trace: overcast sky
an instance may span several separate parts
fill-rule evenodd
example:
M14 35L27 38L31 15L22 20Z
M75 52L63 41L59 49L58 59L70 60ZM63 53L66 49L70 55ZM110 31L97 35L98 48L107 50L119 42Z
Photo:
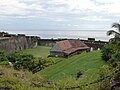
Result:
M105 30L109 28L113 22L119 22L120 18L120 0L0 0L0 29L48 29L71 30Z

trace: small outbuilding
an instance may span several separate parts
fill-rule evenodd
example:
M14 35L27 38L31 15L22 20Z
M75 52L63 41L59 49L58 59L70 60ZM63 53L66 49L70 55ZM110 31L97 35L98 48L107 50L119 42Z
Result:
M50 56L57 57L67 57L73 55L78 54L85 51L88 52L90 49L86 44L79 40L73 39L69 40L66 40L60 41L55 44L50 51Z

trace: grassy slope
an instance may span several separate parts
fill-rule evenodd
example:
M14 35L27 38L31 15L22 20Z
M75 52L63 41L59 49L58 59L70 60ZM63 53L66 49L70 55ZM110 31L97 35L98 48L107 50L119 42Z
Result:
M90 82L95 80L97 78L97 74L99 70L99 68L106 64L105 62L101 60L101 52L99 51L92 51L94 52L87 53L83 53L79 55L76 55L67 59L64 60L56 64L45 69L41 71L40 72L41 75L48 79L52 80L56 80L63 79L65 76L70 77L68 76L76 77L77 72L82 71L84 74L82 79L84 79L81 81L85 82L88 81L86 82L90 81Z
M51 47L42 46L38 46L38 47L25 50L21 51L21 52L34 55L36 57L47 57L49 54L49 49L50 51Z
M0 87L8 87L12 88L16 90L27 90L25 89L34 90L47 90L48 88L39 88L31 86L32 82L34 82L45 85L47 85L49 87L49 85L45 83L47 82L41 81L44 80L40 77L42 76L46 79L55 80L61 80L59 85L58 86L58 87L71 86L71 85L76 86L78 83L83 84L91 82L97 79L99 68L106 64L105 62L101 60L101 52L99 51L92 51L94 52L86 53L81 53L83 54L73 56L67 59L59 58L51 58L55 60L60 60L62 61L45 69L35 74L34 75L29 72L27 72L17 71L11 68L2 67L0 64L0 73L4 73L3 76L0 76ZM30 49L22 51L24 53L32 54L36 57L47 57L47 56L49 53L50 47L39 46L39 47L32 49ZM82 79L80 81L82 82L75 81L76 73L80 71L84 72L83 73ZM18 75L16 78L16 74ZM87 90L89 89L85 89L83 90ZM92 89L90 90L94 90L96 89ZM22 76L24 77L21 77Z
M83 77L81 81L86 82L86 81L90 81L90 82L96 79L98 74L97 74L99 70L99 68L106 64L105 62L101 60L101 52L99 51L92 51L94 52L79 54L81 55L76 55L71 57L67 59L61 58L51 58L57 61L61 60L62 61L58 63L49 67L48 67L45 69L39 72L39 74L43 76L44 78L52 80L59 80L64 78L65 76L75 78L77 73L77 72L82 71L84 73ZM36 57L47 57L47 56L49 53L49 51L51 47L39 46L37 47L32 49L28 49L23 51L22 52L30 54L32 54Z

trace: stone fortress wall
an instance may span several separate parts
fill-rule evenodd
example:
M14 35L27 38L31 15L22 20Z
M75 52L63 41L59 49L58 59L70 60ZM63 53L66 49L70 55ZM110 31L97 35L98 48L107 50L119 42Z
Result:
M104 46L104 45L108 43L109 42L103 41L95 41L95 38L88 38L88 40L80 40L82 41L88 46L91 48L91 52L93 50L101 50ZM38 41L38 45L43 46L54 46L55 43L59 41L65 40L69 40L67 39L39 39Z
M0 49L5 51L6 52L12 52L20 50L28 49L29 48L33 48L37 46L38 45L38 41L37 41L36 37L32 36L26 36L23 34L20 34L16 35L9 35L2 37L0 37Z
M31 48L37 47L38 45L41 46L54 46L55 43L59 41L65 40L69 40L67 39L40 39L40 37L34 36L27 36L23 34L13 35L15 34L11 35L13 34L5 34L7 35L0 36L0 49L1 49L7 52L12 52L26 49ZM95 41L95 38L88 38L88 40L80 40L82 41L91 48L91 52L93 50L98 50L102 49L107 42L103 41Z

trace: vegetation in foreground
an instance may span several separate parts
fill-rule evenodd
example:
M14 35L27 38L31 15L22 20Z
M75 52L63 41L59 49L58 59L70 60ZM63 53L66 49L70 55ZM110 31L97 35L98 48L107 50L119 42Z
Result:
M46 58L34 57L33 55L29 54L24 54L20 52L16 52L8 54L4 53L6 52L0 51L0 57L1 55L0 60L0 65L8 65L9 62L9 65L14 67L14 69L19 70L27 70L32 72L33 74L45 68L46 67L50 66L50 65L54 64L54 61L51 59Z
M113 75L111 76L113 76L110 81L111 81L111 89L114 90L119 90L120 88L120 24L118 23L113 23L112 27L113 27L117 30L119 31L117 31L111 30L106 33L109 35L114 35L114 37L109 40L109 42L104 48L102 52L102 59L104 60L111 65L112 69L114 69L114 71L112 71Z
M56 87L54 87L54 83L43 79L42 78L39 74L32 74L31 72L24 70L26 71L22 71L14 70L14 68L7 66L0 66L0 90L52 90Z

